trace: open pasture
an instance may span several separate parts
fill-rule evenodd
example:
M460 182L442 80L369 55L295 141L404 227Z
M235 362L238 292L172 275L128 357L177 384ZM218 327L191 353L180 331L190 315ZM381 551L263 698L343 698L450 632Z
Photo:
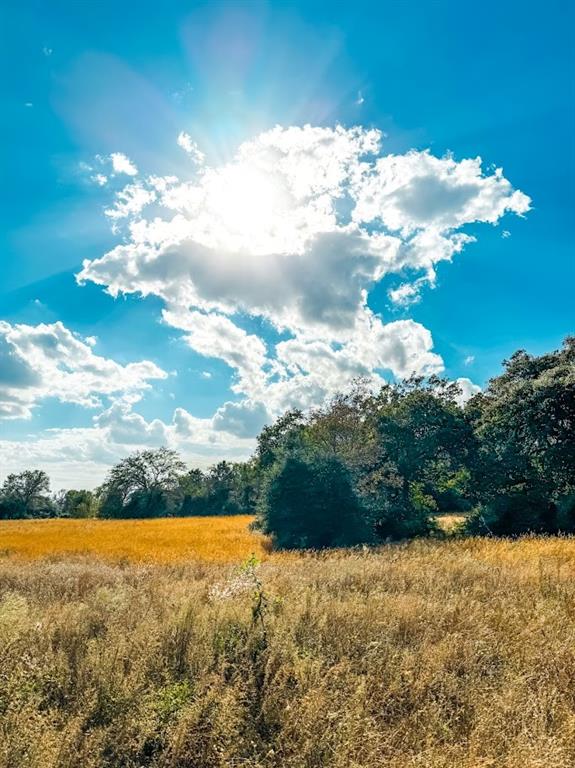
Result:
M239 562L262 541L245 530L247 519L95 523L69 521L10 524L22 536L32 530L29 546L0 559L0 768L381 768L573 768L575 758L575 540L565 538L428 540L364 551L336 551L287 557L273 554L260 564ZM69 543L74 525L93 536L92 554ZM151 562L145 544L155 532L163 564ZM180 556L194 551L186 535L196 529L196 558L184 563ZM84 552L84 556L68 556L53 543L59 531L64 552ZM138 553L142 562L127 562Z
M143 520L91 520L65 519L0 521L0 555L13 558L37 558L88 555L109 560L168 564L187 561L238 562L253 554L260 559L266 557L267 543L266 537L250 531L249 525L253 518L249 516L166 518Z

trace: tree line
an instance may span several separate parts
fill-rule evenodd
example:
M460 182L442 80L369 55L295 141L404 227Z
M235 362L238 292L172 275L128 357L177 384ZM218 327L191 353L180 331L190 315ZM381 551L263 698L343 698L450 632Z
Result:
M386 384L374 394L362 380L323 407L309 412L290 410L260 432L255 453L248 462L220 462L206 471L187 469L176 452L165 448L137 452L117 464L97 491L73 490L50 496L48 475L36 469L8 476L0 490L0 517L73 517L140 518L183 515L254 514L258 528L272 537L277 548L318 548L373 543L439 534L436 517L445 512L465 514L464 531L470 534L511 535L527 533L575 532L575 337L569 337L560 350L536 357L520 350L504 363L504 371L462 407L458 385L437 377L414 377L398 384Z

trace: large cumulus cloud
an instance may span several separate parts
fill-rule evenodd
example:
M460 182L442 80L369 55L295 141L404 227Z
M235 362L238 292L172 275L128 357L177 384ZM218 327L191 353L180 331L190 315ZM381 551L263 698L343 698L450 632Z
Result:
M530 198L513 188L500 169L485 173L480 158L457 160L451 156L436 157L427 151L412 151L400 156L383 153L381 133L370 128L277 127L242 144L229 162L209 165L189 135L178 143L187 151L194 146L195 171L189 178L151 176L136 179L120 192L109 211L116 227L124 221L124 241L100 258L85 262L77 279L103 285L110 294L131 293L159 296L165 302L164 321L185 332L186 342L199 353L223 359L236 373L232 390L245 398L241 411L249 414L256 403L273 415L289 404L309 405L347 383L352 375L371 375L375 379L389 371L400 378L415 373L440 372L443 367L429 331L414 321L387 323L368 308L369 291L387 274L402 274L407 281L389 294L392 301L405 305L417 300L424 285L434 283L436 263L449 260L473 240L465 226L479 222L496 224L505 213L525 214ZM259 316L290 337L271 347L241 328L241 317Z

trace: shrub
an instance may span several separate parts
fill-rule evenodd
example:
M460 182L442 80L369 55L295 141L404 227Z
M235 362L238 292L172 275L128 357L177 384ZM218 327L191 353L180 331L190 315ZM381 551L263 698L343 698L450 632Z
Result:
M273 537L275 545L279 548L307 548L320 549L328 547L347 546L370 541L372 536L364 508L353 488L349 472L336 457L306 456L287 456L272 469L265 482L259 508L259 517L262 530Z

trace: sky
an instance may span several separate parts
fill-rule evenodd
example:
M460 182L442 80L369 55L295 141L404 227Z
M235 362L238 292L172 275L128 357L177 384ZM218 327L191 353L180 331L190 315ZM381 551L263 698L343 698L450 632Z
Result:
M4 3L0 12L0 60L3 88L0 128L0 167L4 191L0 213L0 477L31 467L48 471L54 488L98 486L111 465L135 450L168 444L191 465L204 467L220 459L239 460L251 455L259 429L289 408L316 408L361 375L378 384L435 373L460 382L462 403L501 371L501 362L520 347L535 355L556 348L575 328L573 295L575 280L575 57L571 40L575 14L572 3L416 1L344 2L36 2Z

